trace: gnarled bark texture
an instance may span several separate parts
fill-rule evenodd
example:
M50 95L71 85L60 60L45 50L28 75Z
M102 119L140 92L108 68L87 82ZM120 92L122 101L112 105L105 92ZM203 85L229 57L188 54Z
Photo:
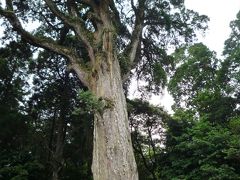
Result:
M108 38L104 39L105 45L104 45L108 52L107 56L105 60L101 59L101 62L99 66L92 90L95 95L103 100L106 107L102 112L96 112L94 122L94 136L93 159L92 168L94 180L137 180L138 176L137 169L133 152L126 107L126 102L122 86L122 82L120 73L120 69L118 61L115 56L111 45L113 43ZM111 33L105 33L108 34L111 36Z

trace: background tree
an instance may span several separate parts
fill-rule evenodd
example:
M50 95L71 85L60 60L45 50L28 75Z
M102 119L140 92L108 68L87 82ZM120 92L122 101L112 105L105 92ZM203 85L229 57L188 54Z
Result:
M211 124L211 119L201 119L194 122L188 119L180 119L178 116L178 120L173 120L166 133L168 134L166 143L165 156L163 160L164 164L161 170L160 177L162 179L202 179L206 178L211 179L239 179L240 176L238 164L239 150L239 137L239 133L234 132L229 123L224 126L221 125Z
M160 172L161 156L163 152L162 149L165 139L165 134L164 130L166 127L166 123L171 117L160 107L156 107L150 104L139 99L134 100L128 100L128 109L129 113L130 125L132 136L133 142L133 146L139 172L139 179L145 180L152 179L156 180L160 178Z
M233 30L229 38L225 43L225 59L216 61L214 54L205 46L201 44L197 44L189 48L182 50L175 54L175 58L180 59L180 63L174 74L169 84L169 88L177 101L175 112L173 118L168 125L167 131L165 161L166 166L162 168L161 178L166 179L171 179L175 178L180 179L239 179L240 177L238 164L239 160L239 106L238 87L239 63L236 56L239 49L237 37L238 33L238 22L239 16L238 19L232 22L231 26ZM181 100L184 101L181 105Z
M232 114L237 105L235 98L231 97L231 95L225 91L226 82L222 83L223 73L223 68L222 64L226 63L217 59L215 53L210 51L205 45L201 44L196 44L186 49L180 49L175 55L180 65L179 66L174 73L170 81L169 85L169 89L173 96L176 102L175 108L186 108L194 110L198 115L208 117L212 122L219 121L223 122L229 118Z
M240 44L239 40L240 32L239 34L240 26L240 11L237 15L236 20L232 21L230 24L232 31L229 38L225 41L225 45L223 53L224 57L225 55L225 59L222 64L220 74L220 78L219 78L223 85L224 89L224 93L228 94L229 96L233 96L237 101L238 105L239 103L239 86L240 78L239 80L240 75L239 66L240 62L239 55L240 46L238 45Z
M81 138L86 138L87 135L90 140L92 136L91 133L87 134L81 133L90 130L92 119L90 115L84 114L78 115L74 113L75 109L81 106L77 100L78 91L82 88L82 84L68 71L64 60L54 54L44 51L39 53L38 58L31 62L31 70L34 74L33 81L34 88L32 90L33 94L29 101L29 113L33 118L35 120L34 125L40 136L44 153L42 159L46 164L46 170L48 170L52 177L52 179L59 179L64 173L66 166L66 162L72 155L65 153L69 146L72 146L73 141L75 137L73 133L74 129L77 129L81 127L83 122L85 121L86 127L78 133L84 136ZM90 162L86 162L87 158L79 158L81 165ZM82 143L89 147L82 139L81 143ZM75 118L79 118L77 125ZM73 158L68 162L72 162ZM72 126L74 122L76 125ZM79 149L85 151L81 148ZM73 152L75 154L74 149Z
M216 58L216 53L209 50L206 46L201 43L191 46L178 49L173 55L176 63L178 67L174 71L169 83L168 88L174 98L176 103L176 107L186 107L191 108L191 107L195 108L193 103L195 98L202 92L207 91L212 92L219 89L218 84L220 83L216 82L217 71L219 68L219 59Z
M28 66L28 62L31 58L32 53L31 53L30 48L24 41L16 42L11 41L6 47L0 49L0 179L9 179L13 178L18 179L24 179L31 178L29 179L45 178L43 173L44 167L33 152L33 142L31 137L32 127L30 123L32 121L31 117L27 113L26 95L29 95L27 78Z
M83 87L74 75L67 71L65 61L54 55L42 51L37 59L32 57L31 47L23 41L19 42L11 42L6 47L1 48L0 85L1 90L0 103L0 122L1 126L0 151L0 175L1 179L9 179L13 178L24 179L76 179L80 178L85 179L92 179L91 169L90 171L91 162L93 118L84 108L86 102L82 100L76 101L79 89ZM75 109L81 109L82 114L74 113Z

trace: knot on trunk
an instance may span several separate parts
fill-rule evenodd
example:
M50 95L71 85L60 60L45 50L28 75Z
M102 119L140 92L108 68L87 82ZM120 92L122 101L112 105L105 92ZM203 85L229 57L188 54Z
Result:
M103 114L103 112L107 109L113 109L115 105L115 103L113 99L105 97L101 97L100 96L99 101L101 104L101 108L102 106L101 110L101 114Z

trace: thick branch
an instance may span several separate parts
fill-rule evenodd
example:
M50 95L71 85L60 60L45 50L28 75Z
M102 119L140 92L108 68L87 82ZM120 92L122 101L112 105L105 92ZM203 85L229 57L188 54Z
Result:
M123 75L123 81L126 81L129 75L131 70L137 63L138 58L137 54L140 44L141 44L142 32L144 25L144 11L145 1L140 1L139 4L138 8L135 7L133 3L133 1L131 1L132 7L134 11L135 15L135 24L131 37L130 42L126 48L124 54L128 57L129 63L129 69L127 73Z
M127 28L121 21L120 15L118 10L115 5L115 2L112 0L110 0L110 7L113 14L114 20L114 24L116 25L116 29L119 33L126 34L126 36L130 36L130 34Z
M55 3L51 0L44 0L49 8L52 12L54 14L60 19L62 20L64 24L66 24L74 29L75 32L78 37L83 43L88 51L88 53L92 63L96 62L95 61L95 57L93 48L91 45L90 41L87 36L88 33L91 33L87 31L89 30L84 29L84 24L83 20L79 17L77 13L76 6L75 2L70 0L67 2L69 7L70 13L72 17L70 19L70 17L63 14L58 8Z
M89 88L90 86L90 84L88 80L89 75L84 69L76 60L72 59L71 61L74 63L71 63L68 67L71 71L71 69L75 72L77 76L83 84L85 86Z
M63 46L61 46L55 43L52 39L48 38L40 38L35 36L24 30L19 20L16 16L13 11L3 10L1 7L0 9L0 15L1 15L8 19L8 20L13 27L13 29L19 33L23 38L31 44L36 46L41 47L45 49L48 49L59 54L69 57L69 56L72 52L71 50Z
M73 25L72 21L71 21L70 17L67 16L60 11L56 5L52 0L44 0L48 7L54 15L56 15L59 19L63 21L63 23L68 25L72 27Z
M12 10L12 6L10 3L11 1L9 0L7 6L7 10L4 10L4 9L0 7L0 15L6 18L10 23L13 27L13 29L19 33L22 37L24 39L31 44L35 46L43 48L51 51L64 56L69 59L70 63L74 66L73 70L74 69L78 75L79 79L81 80L83 84L87 86L88 85L87 80L87 73L79 64L78 66L75 64L79 63L78 59L76 58L77 56L74 51L69 48L60 45L56 43L56 42L49 38L40 38L33 35L26 31L22 26L19 20Z

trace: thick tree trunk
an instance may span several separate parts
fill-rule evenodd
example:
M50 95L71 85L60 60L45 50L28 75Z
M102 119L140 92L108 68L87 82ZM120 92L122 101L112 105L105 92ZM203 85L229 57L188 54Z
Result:
M94 136L93 159L92 168L94 180L138 180L138 175L132 145L130 133L127 113L125 96L123 92L122 83L120 72L120 68L117 60L115 56L111 54L111 51L107 51L109 52L107 60L102 62L98 71L96 79L94 83L94 87L92 91L100 98L105 102L106 108L101 112L96 112L94 122Z

